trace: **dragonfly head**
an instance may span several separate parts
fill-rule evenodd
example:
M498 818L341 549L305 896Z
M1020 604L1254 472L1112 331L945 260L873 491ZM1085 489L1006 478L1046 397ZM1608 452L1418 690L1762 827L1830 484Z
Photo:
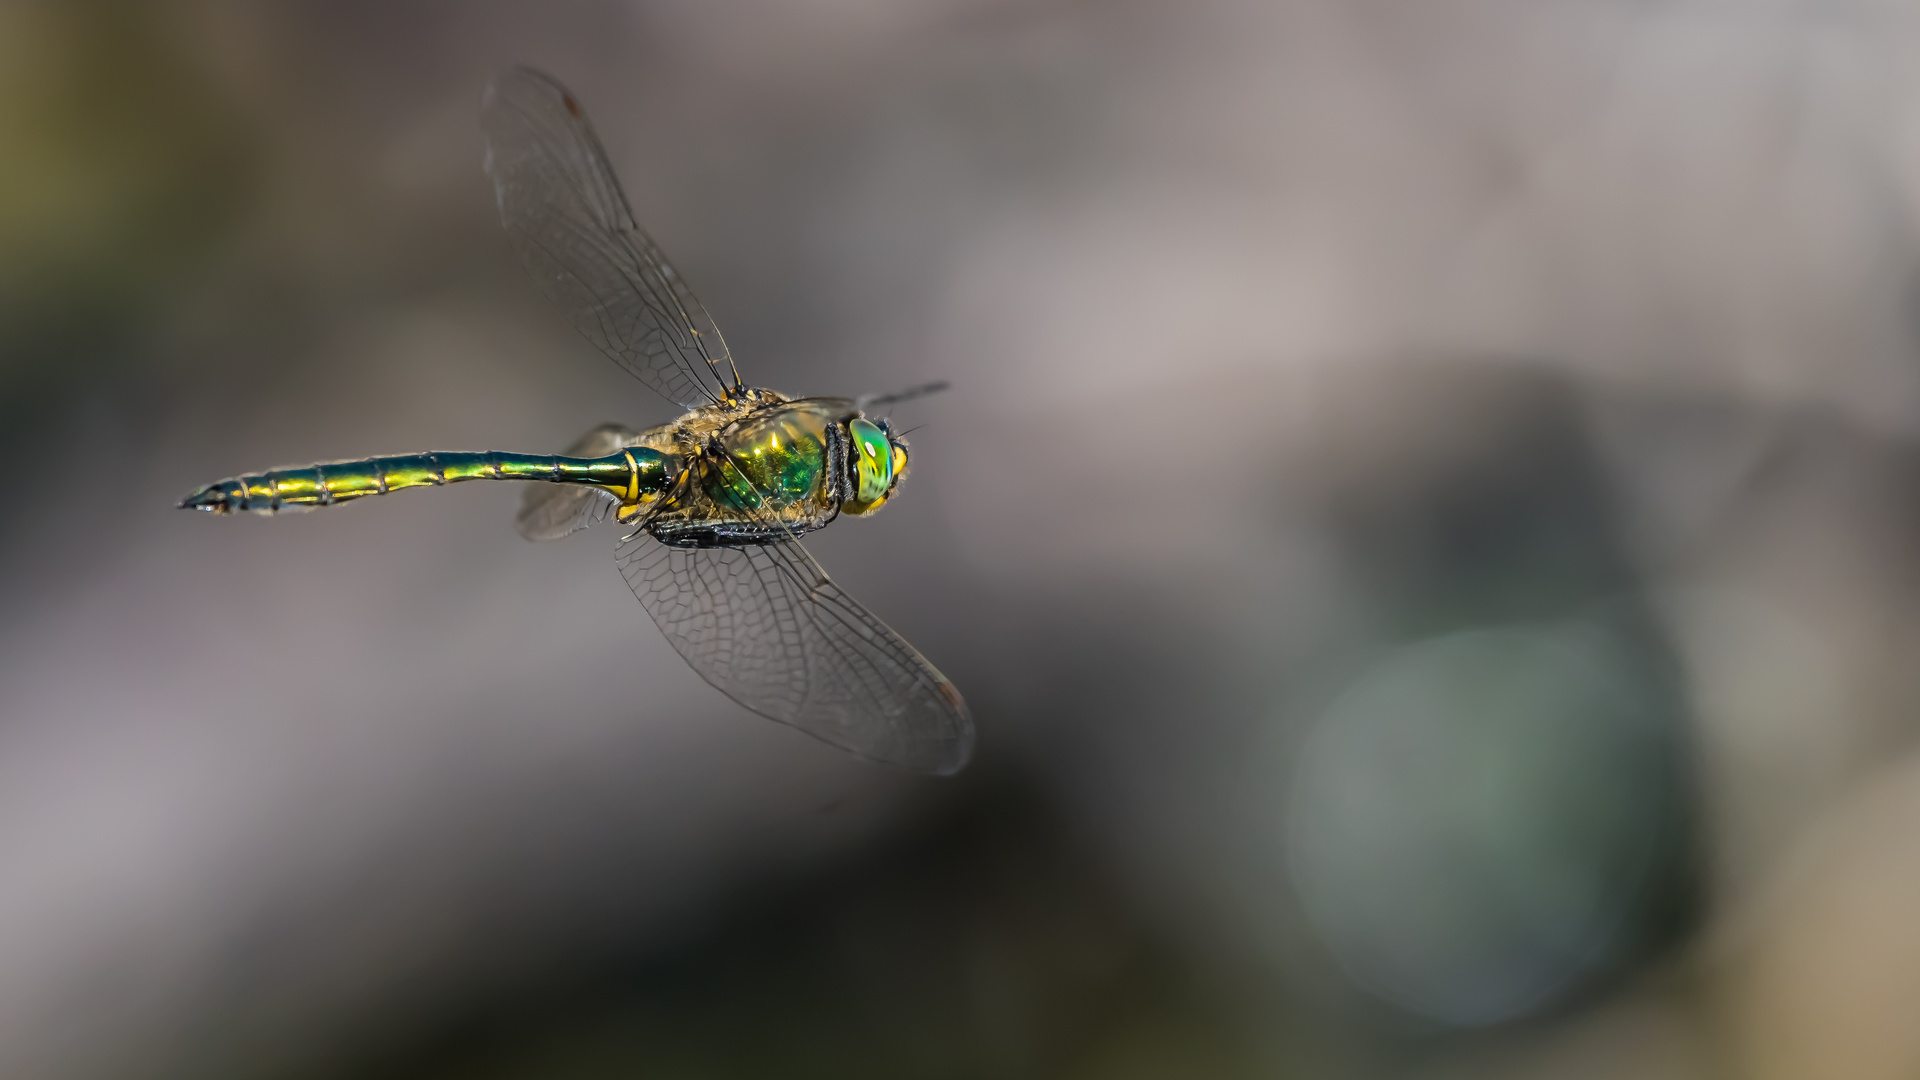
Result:
M847 422L848 475L852 482L853 495L842 503L842 511L853 516L864 516L877 511L891 496L907 470L909 451L904 440L894 435L884 418L878 424L857 417Z

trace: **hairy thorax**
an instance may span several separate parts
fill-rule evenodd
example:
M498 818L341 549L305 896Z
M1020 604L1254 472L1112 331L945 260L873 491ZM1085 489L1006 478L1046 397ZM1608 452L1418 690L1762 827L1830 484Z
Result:
M696 410L673 422L640 433L633 443L673 454L684 472L672 496L651 518L646 529L664 544L699 547L786 540L822 527L834 519L847 492L844 434L845 403L789 399L775 392L758 388L744 391L735 400Z

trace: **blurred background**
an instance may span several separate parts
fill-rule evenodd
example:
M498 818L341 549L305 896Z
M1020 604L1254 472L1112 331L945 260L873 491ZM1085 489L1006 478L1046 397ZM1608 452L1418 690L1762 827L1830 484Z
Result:
M1920 572L1920 9L1900 3L1688 0L914 0L86 5L0 2L0 1075L11 1077L831 1077L1890 1078L1920 1076ZM895 413L914 433L914 476L885 514L819 535L821 562L955 679L981 727L975 765L949 782L878 770L731 705L673 654L612 567L612 528L537 547L513 534L514 488L479 484L281 519L216 519L172 508L197 484L267 466L435 448L554 451L597 422L660 423L671 411L570 332L513 263L481 166L478 102L490 71L523 61L561 76L589 108L638 213L723 325L748 380L796 394L857 394L947 378L955 389Z

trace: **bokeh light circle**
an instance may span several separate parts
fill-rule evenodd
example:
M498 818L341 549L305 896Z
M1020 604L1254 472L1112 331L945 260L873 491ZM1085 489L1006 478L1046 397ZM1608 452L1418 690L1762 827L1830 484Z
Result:
M1405 646L1368 670L1326 710L1304 746L1287 821L1290 870L1314 929L1342 968L1362 987L1419 1016L1461 1026L1489 1025L1536 1012L1601 973L1626 945L1650 871L1674 833L1673 722L1655 680L1615 633L1597 624L1570 624L1463 631Z

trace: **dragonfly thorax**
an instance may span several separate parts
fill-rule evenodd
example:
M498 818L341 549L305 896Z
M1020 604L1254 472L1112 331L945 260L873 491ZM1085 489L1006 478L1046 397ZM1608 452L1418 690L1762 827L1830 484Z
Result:
M884 425L867 421L850 402L840 399L788 399L766 390L749 390L737 401L697 410L647 437L647 443L679 453L685 478L672 502L650 517L647 530L663 542L678 546L707 547L733 544L781 542L825 526L843 511L856 515L871 514L890 497L905 469L906 447Z

